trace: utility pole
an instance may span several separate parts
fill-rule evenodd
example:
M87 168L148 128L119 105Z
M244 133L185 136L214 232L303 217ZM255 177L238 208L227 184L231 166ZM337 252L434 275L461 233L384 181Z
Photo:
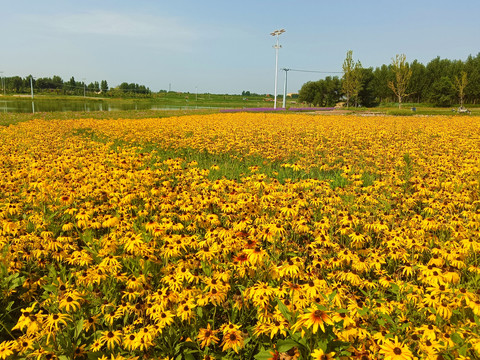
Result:
M281 45L279 45L279 36L286 31L283 29L279 30L276 30L269 35L276 36L276 44L273 46L275 50L275 79L274 100L274 109L276 109L277 105L277 92L278 72L278 51L281 47Z
M33 85L33 76L30 76L31 93L31 97L32 99L34 98Z
M5 78L4 80L3 73L5 72L1 71L0 70L0 75L1 73L0 78L2 82L3 94L5 97Z
M286 106L286 102L287 86L287 74L290 69L284 68L281 70L285 71L284 89L283 96L283 106L282 106L285 110Z

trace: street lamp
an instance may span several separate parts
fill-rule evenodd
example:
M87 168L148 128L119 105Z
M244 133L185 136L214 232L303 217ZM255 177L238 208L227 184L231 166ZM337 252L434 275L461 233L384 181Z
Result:
M278 51L281 47L281 45L279 45L279 36L286 31L283 29L279 29L281 30L276 30L269 35L276 36L276 44L273 46L275 50L275 56L276 54L275 60L275 78L274 105L274 109L276 109L277 97L277 91L278 71Z
M3 76L3 73L5 72L1 71L0 70L0 74L2 74L0 78L2 82L3 94L5 97L5 80Z
M33 76L30 76L31 93L31 98L34 99L33 84Z
M281 70L285 71L284 89L283 96L283 108L286 108L286 103L287 85L287 72L292 69L284 68Z

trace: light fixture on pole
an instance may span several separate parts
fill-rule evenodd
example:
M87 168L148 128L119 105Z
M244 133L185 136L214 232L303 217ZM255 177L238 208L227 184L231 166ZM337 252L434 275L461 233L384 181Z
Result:
M279 45L279 36L286 31L283 29L279 29L281 30L276 30L269 35L276 36L276 44L273 46L275 50L275 60L275 81L274 102L274 109L276 109L277 97L277 92L278 72L278 51L281 47L281 45Z
M286 104L287 86L287 72L292 69L284 68L281 70L285 71L284 89L283 96L283 106L281 106L285 109L286 108Z

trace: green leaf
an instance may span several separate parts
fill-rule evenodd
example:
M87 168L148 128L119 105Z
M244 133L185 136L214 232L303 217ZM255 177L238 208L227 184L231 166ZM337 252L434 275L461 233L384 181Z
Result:
M274 353L274 351L270 349L266 349L261 351L253 357L255 358L253 359L260 360L267 360L271 358L272 358L272 353Z
M478 326L480 326L480 321L478 316L474 314L474 318L475 322L477 325Z
M458 349L458 353L463 356L466 356L468 348L467 344L465 344L465 345L461 347Z
M291 322L291 316L289 311L287 307L284 303L279 300L281 299L277 299L277 303L279 310L283 316L287 319L287 321Z
M6 311L7 313L11 311L11 309L12 309L15 302L16 301L13 301L9 302L6 308Z
M277 350L280 352L286 352L293 348L293 347L297 347L299 346L298 342L295 341L291 339L287 339L285 340L278 340L277 344Z
M460 335L456 333L452 333L451 335L451 339L454 343L458 344L462 344L463 342L463 340Z
M323 350L325 353L327 350L328 340L324 339L323 340L319 340L317 346L317 348L319 348Z
M56 293L57 289L56 285L48 284L43 286L43 289L49 292Z
M398 285L394 283L391 283L391 288L392 292L394 292L395 294L399 294L398 293L400 289Z
M345 342L338 340L333 340L328 343L325 350L323 350L329 352L333 351L337 351L340 349L348 349L350 345L350 343L349 342ZM349 351L345 350L343 351L347 351L347 352ZM349 355L351 354L349 353L348 353Z
M75 339L79 338L80 335L83 329L84 320L83 318L79 320L78 320L76 324L75 333Z
M395 324L394 320L392 319L390 315L385 313L381 313L382 318L386 320L391 324Z
M328 298L331 303L336 296L337 294L337 292L335 289L328 297Z
M25 280L25 277L21 276L23 277L17 277L11 281L10 290L12 290L18 287L22 286Z
M189 353L185 353L187 354L184 354L184 359L187 360L195 360L195 356L194 358L193 354Z
M302 337L300 333L296 332L298 333L291 334L291 338L295 341L300 345L306 347L307 347L307 337Z
M357 310L358 312L361 316L365 316L369 311L370 310L366 307L362 307L364 308L361 308Z

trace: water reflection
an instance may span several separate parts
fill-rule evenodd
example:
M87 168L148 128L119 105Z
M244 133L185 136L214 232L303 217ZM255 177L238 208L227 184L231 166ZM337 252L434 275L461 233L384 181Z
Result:
M24 100L8 100L0 101L0 112L16 112L21 113L52 112L81 111L87 112L94 111L107 111L130 110L175 110L198 109L216 109L219 107L191 106L179 106L165 105L146 100L147 101L140 101L130 102L126 101L90 100L83 101L81 100L45 100L37 99L32 101Z

